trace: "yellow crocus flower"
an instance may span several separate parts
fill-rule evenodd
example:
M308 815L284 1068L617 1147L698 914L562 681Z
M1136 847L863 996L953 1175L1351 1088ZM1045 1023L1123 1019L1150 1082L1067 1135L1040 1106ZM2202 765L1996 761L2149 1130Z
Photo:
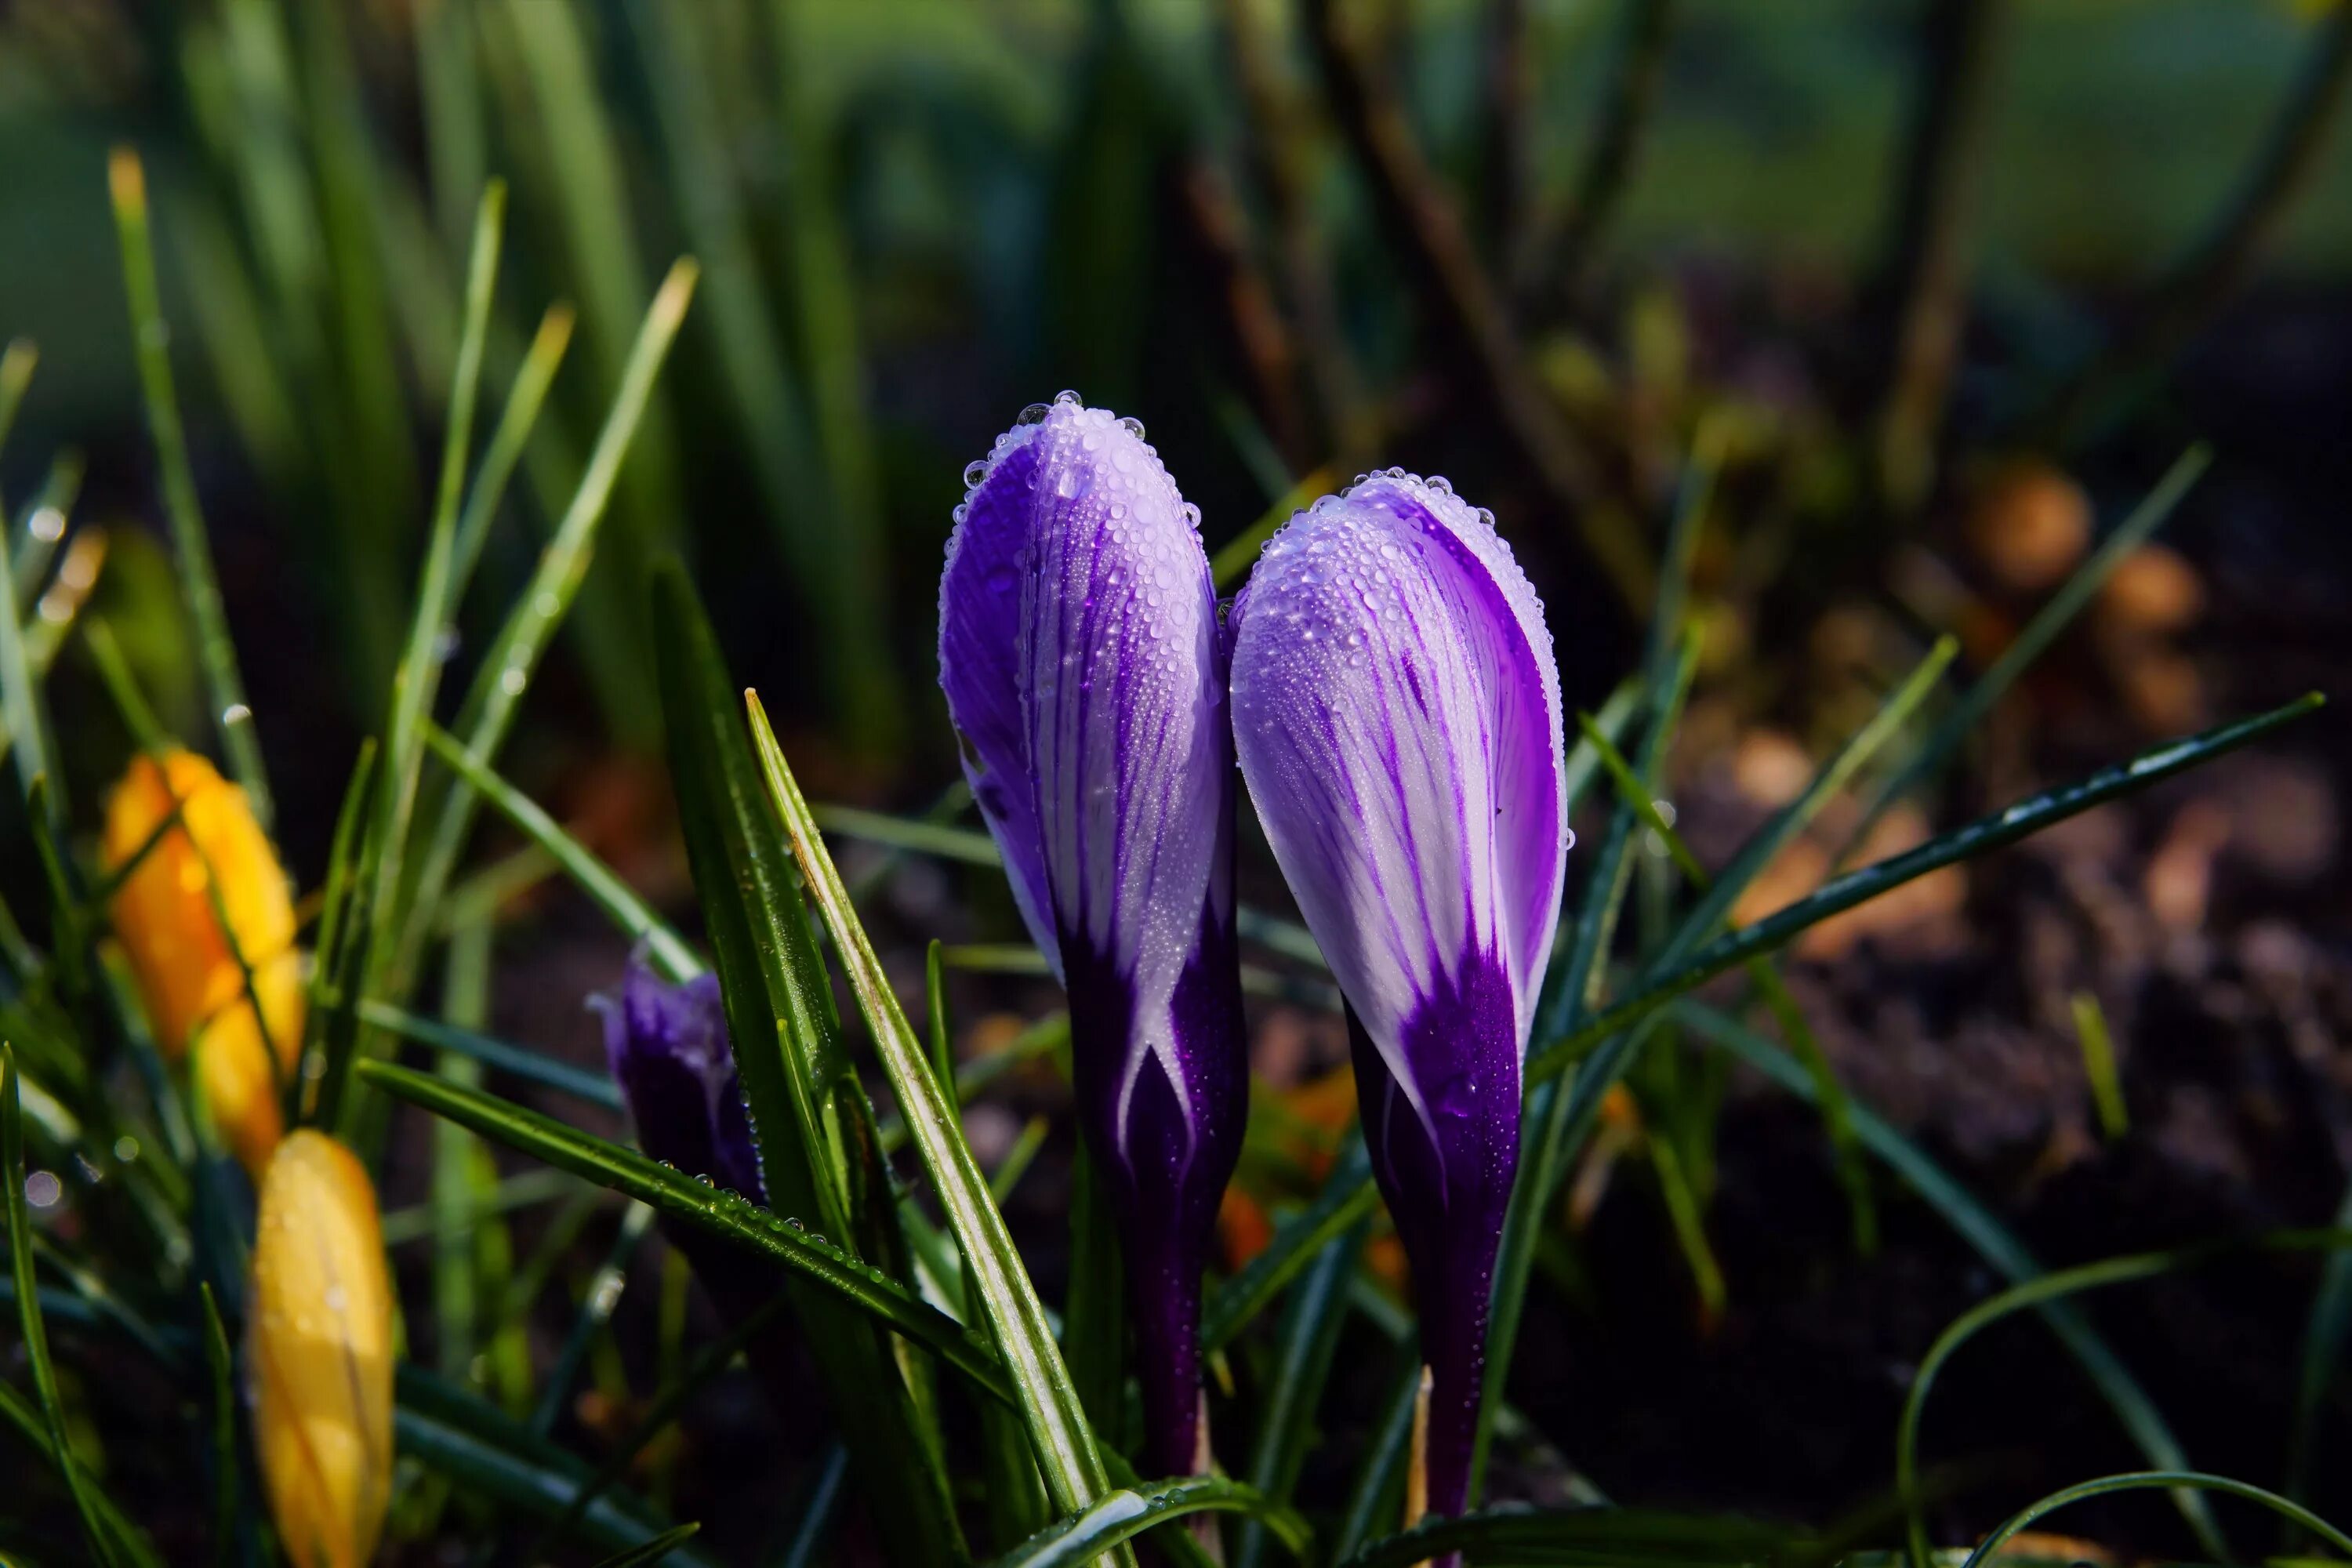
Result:
M161 758L137 757L108 802L102 854L110 869L128 862L163 826L176 799L182 817L133 869L113 900L112 917L163 1051L174 1061L194 1046L198 1082L214 1123L247 1168L257 1176L283 1131L278 1086L295 1068L304 1023L305 1001L293 907L286 877L241 788L224 780L202 756L176 750ZM257 1013L236 959L239 951L252 968ZM219 907L237 943L234 952L224 932L210 882L217 874Z
M248 1313L247 1358L256 1442L276 1525L288 1561L298 1568L359 1568L373 1557L382 1531L393 1472L394 1303L373 1189L362 1165L348 1149L317 1130L301 1128L279 1143L262 1177Z

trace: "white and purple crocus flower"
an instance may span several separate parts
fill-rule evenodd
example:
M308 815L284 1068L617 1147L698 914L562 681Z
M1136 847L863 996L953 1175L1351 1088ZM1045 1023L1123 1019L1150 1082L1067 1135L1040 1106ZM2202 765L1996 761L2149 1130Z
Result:
M1444 486L1390 469L1297 516L1270 542L1231 616L1233 724L1241 769L1282 870L1346 997L1363 1130L1375 1172L1412 1268L1423 1354L1433 1373L1426 1449L1427 1505L1433 1513L1458 1514L1465 1505L1495 1260L1517 1162L1523 1056L1560 904L1566 847L1562 707L1551 641L1538 598L1490 521Z
M1075 1082L1083 1133L1117 1210L1129 1280L1149 1462L1156 1474L1201 1469L1199 1318L1201 1282L1220 1198L1237 1161L1246 1108L1246 1049L1231 896L1234 782L1223 651L1213 582L1191 509L1135 425L1065 395L1027 414L966 477L971 487L950 542L940 593L940 679L963 745L964 767L1033 937L1069 994Z

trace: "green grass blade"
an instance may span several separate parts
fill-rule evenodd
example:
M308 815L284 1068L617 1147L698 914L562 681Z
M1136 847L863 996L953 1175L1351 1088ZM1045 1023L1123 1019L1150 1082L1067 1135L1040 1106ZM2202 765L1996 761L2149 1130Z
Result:
M1939 721L1917 752L1882 786L1847 839L1847 851L1865 839L1869 830L1895 801L1937 773L1958 749L1962 740L2081 611L2125 558L2165 522L2210 464L2210 449L2200 443L2187 449L2130 514L2031 619L2013 640Z
M1092 1156L1081 1142L1074 1158L1069 1214L1070 1258L1060 1342L1081 1406L1101 1442L1114 1450L1122 1447L1126 1436L1127 1349L1126 1273L1117 1222ZM984 1310L984 1302L971 1299L969 1311Z
M331 986L342 951L353 881L362 852L362 826L369 813L378 745L373 736L363 739L336 819L321 894L314 945L315 961L308 992L304 1038L300 1054L303 1070L296 1074L295 1098L299 1098L299 1084L312 1069L315 1055L322 1050ZM289 1126L299 1125L302 1107L297 1104L287 1120Z
M2129 1118L2116 1060L2112 1037L2103 1010L2094 992L2081 991L2071 996L2070 1006L2087 1081L2091 1089L2104 1136L2111 1142L2126 1135L2129 1130Z
M1090 1508L1108 1489L1108 1474L1043 1307L961 1130L956 1108L934 1080L917 1040L868 941L755 695L746 693L756 750L797 859L841 958L892 1088L913 1133L914 1142L955 1236L1010 1376L1045 1479L1056 1507L1072 1513Z
M1112 1491L1090 1507L993 1561L990 1568L1076 1568L1171 1520L1210 1510L1240 1513L1260 1523L1295 1556L1303 1555L1310 1536L1305 1522L1289 1509L1271 1501L1251 1487L1229 1480L1203 1478L1171 1481Z
M510 385L509 397L467 491L457 525L447 592L440 613L445 623L454 619L478 561L511 476L530 440L550 389L571 341L576 317L571 306L558 302L546 310Z
M1203 1312L1202 1336L1204 1355L1224 1348L1333 1242L1355 1228L1378 1208L1380 1201L1360 1138L1354 1137L1316 1200L1279 1226L1265 1249L1212 1293Z
M2184 1470L2161 1470L2115 1475L2079 1484L2044 1497L2018 1512L1984 1539L1961 1564L1961 1568L1979 1568L1996 1560L2000 1549L2013 1537L2046 1515L2076 1501L2129 1490L2162 1489L2179 1494L2184 1490L2214 1491L2258 1503L2325 1540L2338 1552L2352 1557L2352 1538L2299 1504L2257 1487L2225 1477Z
M689 1522L672 1529L634 1548L628 1549L602 1560L595 1568L639 1568L660 1562L698 1532L700 1524Z
M52 559L65 534L85 473L84 458L78 451L66 450L56 456L42 487L24 508L16 529L12 581L19 617L30 616L35 610Z
M1507 1504L1452 1519L1437 1519L1362 1548L1346 1560L1346 1568L1398 1568L1465 1552L1475 1562L1518 1564L1573 1564L1604 1568L1746 1568L1783 1557L1794 1543L1786 1531L1744 1520L1629 1509L1590 1507L1543 1509Z
M1287 1299L1276 1328L1271 1368L1257 1400L1257 1426L1244 1479L1266 1500L1286 1504L1292 1499L1315 1436L1318 1411L1347 1321L1347 1285L1360 1265L1369 1226L1367 1217L1319 1247ZM1234 1568L1262 1568L1267 1558L1272 1536L1262 1523L1250 1520L1237 1531L1230 1562Z
M1423 1368L1417 1341L1409 1336L1402 1348L1398 1370L1367 1443L1361 1462L1334 1531L1327 1561L1336 1563L1350 1558L1373 1536L1378 1520L1384 1515L1395 1519L1400 1506Z
M2040 1265L2021 1241L1993 1213L1892 1125L1857 1103L1852 1110L1855 1137L2012 1284L2023 1284L2043 1277ZM2150 1397L2088 1321L2069 1304L2053 1300L2040 1307L2044 1319L2100 1392L2137 1446L2158 1467L2180 1468L2186 1456ZM1675 1013L1695 1031L1726 1049L1788 1091L1809 1100L1815 1091L1811 1075L1783 1051L1725 1015L1695 1003L1678 1003ZM2212 1528L2200 1507L2185 1510L2202 1533Z
M642 1205L634 1205L625 1213L604 1259L590 1278L581 1294L572 1327L545 1378L530 1422L530 1430L542 1436L551 1432L570 1398L572 1386L587 1357L596 1336L605 1330L625 1290L629 1263L652 1225L655 1211Z
M691 867L713 946L737 1063L772 1207L810 1213L853 1254L900 1279L912 1278L906 1240L870 1104L843 1037L829 979L785 841L766 799L740 703L709 626L681 570L667 563L656 578L654 608L658 674L673 779ZM963 1554L931 1409L929 1374L916 1363L901 1366L872 1327L835 1314L804 1322L831 1383L860 1476L881 1500L897 1555L908 1562L945 1561Z
M2310 1310L2299 1361L2294 1418L2289 1434L2283 1490L2292 1499L2304 1501L2310 1483L2321 1415L2336 1382L2347 1331L2352 1331L2352 1252L2336 1251L2326 1259ZM2352 1228L2352 1183L2348 1181L2334 1218L2337 1228Z
M465 702L459 725L470 757L486 766L492 763L536 668L588 572L600 521L692 295L698 269L690 259L681 259L673 268L648 308L604 424L567 509L487 657ZM470 826L476 797L460 781L444 799L432 839L414 885L395 970L411 970Z
M685 940L592 851L562 827L544 809L489 768L476 762L452 735L427 721L423 733L426 746L516 827L545 850L618 929L644 945L656 966L671 982L683 982L705 972L705 964Z
M1221 594L1236 586L1246 577L1266 542L1291 517L1333 488L1335 475L1328 466L1311 471L1277 498L1255 522L1217 550L1211 561L1211 573L1216 588Z
M372 1058L354 1063L354 1075L371 1086L517 1151L768 1256L904 1336L935 1352L992 1395L1010 1401L1013 1390L1004 1368L990 1349L955 1320L917 1299L901 1285L793 1223L605 1140L598 1139L509 1101Z
M36 781L47 778L51 787L44 791L53 831L64 831L65 809L56 787L58 781L52 768L54 752L51 729L40 684L30 664L12 595L0 595L0 719L4 717L22 790L29 799ZM8 573L0 568L0 582L5 582Z
M0 1209L7 1219L11 1269L25 1352L53 1458L66 1482L94 1557L107 1568L121 1562L114 1534L105 1525L99 1500L102 1492L72 1453L68 1423L51 1358L34 1271L33 1236L26 1205L23 1125L16 1063L12 1047L0 1042L0 1187L5 1187Z
M505 185L493 180L481 194L468 267L463 324L452 377L438 484L405 647L394 676L383 755L386 779L379 798L381 843L375 898L380 908L395 908L424 760L423 730L429 722L442 666L458 517L503 231Z
M453 1483L500 1507L541 1519L555 1517L578 1495L588 1468L583 1462L536 1437L478 1398L454 1389L404 1363L401 1366L394 1420L397 1451L447 1477ZM609 1494L593 1500L570 1525L571 1535L591 1547L607 1552L633 1548L658 1537L670 1527L641 1501ZM681 1568L718 1568L718 1561L689 1548L673 1551Z
M55 1466L59 1463L61 1451L55 1447L41 1410L9 1384L0 1381L0 1415ZM160 1568L161 1561L136 1527L103 1493L95 1493L92 1499L104 1526L123 1558L142 1568Z
M5 440L13 426L38 361L38 349L29 339L18 338L10 341L0 353L0 447L5 447Z
M246 791L253 813L267 833L274 819L273 801L226 619L176 400L169 358L169 331L163 317L150 230L144 173L136 153L118 146L110 160L110 181L135 352L186 606L196 636L198 662L205 678L211 710L231 773Z
M1581 1026L1536 1050L1528 1066L1529 1081L1539 1081L1563 1071L1601 1041L1616 1043L1628 1027L1706 980L1759 955L1773 952L1813 925L1935 870L1990 852L2094 807L2138 792L2258 739L2315 710L2326 700L2313 693L2266 712L2166 744L2069 785L2038 795L1914 848L1838 878L1796 903L1702 948L1685 963ZM1605 1049L1593 1055L1596 1067L1620 1054Z
M226 1564L231 1557L239 1515L241 1466L236 1438L237 1396L229 1339L209 1284L199 1284L204 1317L204 1342L210 1382L214 1503L212 1520L214 1563Z

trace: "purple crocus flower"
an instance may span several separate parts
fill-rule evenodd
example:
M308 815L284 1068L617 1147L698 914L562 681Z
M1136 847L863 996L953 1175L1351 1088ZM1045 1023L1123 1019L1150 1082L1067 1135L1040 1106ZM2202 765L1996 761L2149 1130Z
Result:
M604 1022L608 1068L623 1094L641 1150L650 1157L765 1205L765 1188L729 1039L719 978L709 973L677 985L665 981L637 954L615 991L592 999ZM781 1266L691 1226L664 1222L664 1234L683 1252L724 1318L739 1321L782 1287ZM753 1360L761 1361L761 1346L753 1345Z
M964 746L964 766L1032 935L1069 993L1076 1089L1082 1128L1121 1224L1151 1466L1163 1474L1199 1468L1199 1291L1219 1200L1237 1159L1246 1104L1246 1052L1232 905L1234 771L1215 596L1196 521L1136 425L1064 395L1030 412L966 473L971 489L949 543L940 595L940 681Z
M1282 870L1346 997L1362 1125L1375 1173L1412 1266L1423 1352L1433 1375L1426 1452L1431 1510L1458 1514L1466 1500L1493 1268L1517 1158L1522 1058L1559 910L1566 846L1562 711L1552 646L1538 600L1490 521L1445 485L1389 469L1294 518L1268 544L1232 616L1234 727L1241 768Z

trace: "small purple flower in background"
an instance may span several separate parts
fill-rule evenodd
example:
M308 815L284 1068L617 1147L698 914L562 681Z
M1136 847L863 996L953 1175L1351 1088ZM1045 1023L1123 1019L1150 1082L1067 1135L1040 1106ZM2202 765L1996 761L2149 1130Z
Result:
M1280 866L1346 996L1363 1129L1377 1178L1412 1264L1423 1352L1433 1377L1426 1449L1428 1508L1454 1515L1465 1505L1495 1260L1517 1160L1522 1058L1559 910L1567 844L1559 682L1539 602L1489 520L1434 480L1389 469L1294 518L1268 544L1231 617L1234 726L1240 765Z
M765 1205L765 1189L727 1031L719 979L709 973L677 985L664 980L638 955L633 957L618 989L591 1000L604 1022L608 1067L627 1107L639 1147L647 1156ZM724 1318L733 1323L755 1310L783 1285L779 1265L694 1226L664 1222L664 1234L686 1257ZM761 1347L753 1345L753 1360L761 1361Z
M971 487L949 544L940 595L940 681L964 746L964 766L1033 936L1069 993L1076 1087L1083 1131L1118 1211L1131 1289L1150 1468L1166 1475L1200 1469L1200 1287L1220 1197L1237 1161L1246 1104L1246 1050L1232 906L1234 772L1215 595L1196 520L1136 425L1064 395L1032 411L966 474Z

